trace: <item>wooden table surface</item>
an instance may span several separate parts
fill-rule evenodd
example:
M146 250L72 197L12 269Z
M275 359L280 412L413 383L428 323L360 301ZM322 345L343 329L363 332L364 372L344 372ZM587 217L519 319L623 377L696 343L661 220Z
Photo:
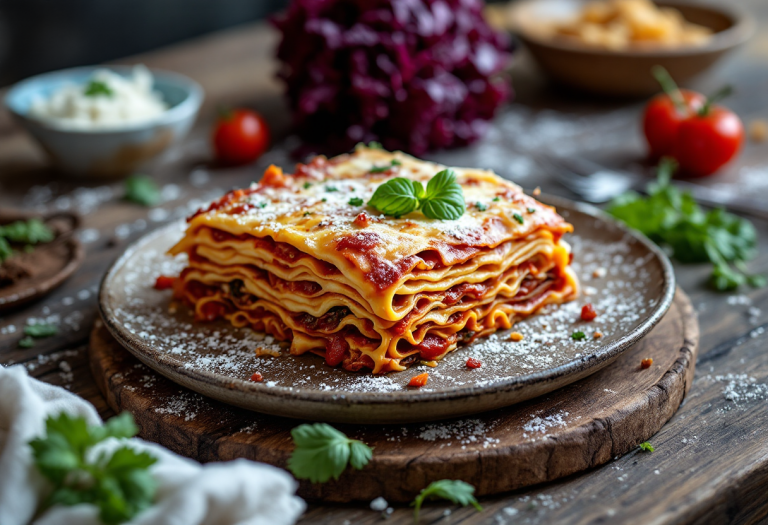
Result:
M768 510L768 290L743 289L738 293L716 293L705 287L708 265L676 265L678 282L691 297L701 323L701 347L696 376L691 392L676 416L652 439L656 453L631 453L593 471L554 483L483 500L484 513L436 502L422 513L422 523L752 523L764 520ZM63 178L46 168L42 154L3 112L0 118L0 206L43 210L70 209L84 215L81 237L88 251L84 264L66 284L42 300L0 318L0 363L21 363L36 377L65 387L91 401L105 417L111 415L86 365L87 337L97 315L95 296L104 271L130 241L170 220L186 215L203 201L256 179L269 162L292 165L285 152L297 143L289 137L252 167L219 170L209 165L208 132L218 106L246 105L266 115L277 137L284 137L288 127L287 111L273 74L276 65L271 58L276 34L263 23L245 26L127 60L183 73L202 83L207 97L197 125L187 142L150 171L163 187L164 202L152 210L121 202L121 183L78 182ZM545 148L602 155L608 161L628 164L642 158L642 141L636 125L642 103L588 99L549 87L522 52L512 69L517 93L516 101L501 113L486 140L466 150L433 154L432 158L448 163L489 167L529 188L540 186L550 193L568 194L535 168L528 153ZM760 30L747 47L725 63L699 86L707 90L727 80L739 90L729 104L747 121L768 116L768 35ZM758 195L768 189L768 144L748 144L737 163L707 183ZM364 506L310 506L301 523L379 523L382 516ZM48 318L62 326L58 337L38 340L34 348L22 349L16 345L29 318ZM761 255L749 265L755 271L768 272L768 222L754 220L761 236ZM742 2L759 21L768 22L768 3L758 0ZM410 509L396 507L388 523L411 523Z

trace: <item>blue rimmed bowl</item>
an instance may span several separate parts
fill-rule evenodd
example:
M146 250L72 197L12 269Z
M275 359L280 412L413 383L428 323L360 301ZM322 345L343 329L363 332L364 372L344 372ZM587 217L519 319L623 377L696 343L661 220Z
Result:
M157 156L182 140L193 125L204 97L203 89L198 83L182 75L166 71L150 69L154 79L154 89L159 92L169 108L157 117L112 128L89 130L66 128L55 122L31 117L29 111L33 101L38 97L48 97L63 85L71 83L85 84L96 69L107 69L127 77L133 70L133 66L89 66L56 71L35 76L18 83L9 90L5 98L6 107L14 117L37 141L46 152L53 165L65 172L76 176L101 178L120 177L140 169Z

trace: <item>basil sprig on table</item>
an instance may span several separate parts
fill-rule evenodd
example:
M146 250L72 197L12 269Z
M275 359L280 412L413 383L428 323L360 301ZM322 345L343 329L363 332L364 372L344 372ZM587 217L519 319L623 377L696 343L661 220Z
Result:
M16 221L12 223L0 226L0 264L14 253L10 243L22 243L29 246L41 243L51 242L55 237L54 231L41 220L37 218L33 218L26 221Z
M466 207L462 189L456 180L456 175L452 170L446 169L438 173L430 179L425 189L420 182L400 177L392 179L379 186L368 203L385 215L398 217L420 209L425 216L431 219L446 220L456 220L464 214Z
M710 262L714 265L711 280L713 287L719 291L733 290L744 284L760 287L765 285L765 276L749 274L744 266L744 262L753 258L757 251L757 233L751 222L719 208L704 212L689 192L683 192L669 182L677 166L673 159L664 158L658 168L658 180L647 187L648 197L643 197L634 192L629 192L618 197L607 210L613 216L646 235L655 242L671 249L673 257L683 263Z

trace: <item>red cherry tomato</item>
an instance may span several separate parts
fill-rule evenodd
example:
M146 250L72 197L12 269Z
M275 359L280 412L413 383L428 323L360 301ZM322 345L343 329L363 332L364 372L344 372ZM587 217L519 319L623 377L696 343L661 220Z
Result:
M221 163L229 165L239 165L249 163L257 159L267 150L270 139L269 129L265 121L258 113L245 109L238 109L227 113L218 119L213 134L213 144L216 156Z
M703 116L695 115L682 122L679 127L677 140L672 155L679 164L682 172L686 175L700 177L711 175L733 158L740 149L744 139L744 129L740 118L729 110L720 106L714 106Z
M715 105L716 101L730 94L731 88L727 86L709 98L695 92L679 89L667 71L657 65L653 70L653 74L662 87L664 93L653 98L646 107L643 119L643 128L651 157L657 159L662 156L671 156L676 160L683 175L702 177L711 175L735 156L740 149L744 136L743 126L738 116L722 106Z
M474 369L479 368L482 366L482 362L477 359L473 358L469 358L466 363L467 368Z
M703 95L689 90L680 90L686 107L687 111L680 111L670 96L664 93L653 98L646 107L643 118L643 129L649 148L651 157L657 159L663 156L672 154L680 124L704 105L706 100Z

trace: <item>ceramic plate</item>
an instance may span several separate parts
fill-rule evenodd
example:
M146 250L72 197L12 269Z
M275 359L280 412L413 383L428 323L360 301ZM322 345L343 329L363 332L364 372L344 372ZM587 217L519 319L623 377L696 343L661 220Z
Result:
M187 307L169 308L172 293L152 288L157 275L175 275L185 266L184 258L173 259L164 254L182 235L185 224L175 223L145 236L126 250L105 275L100 292L100 306L103 319L113 336L142 362L181 385L224 402L265 413L302 419L356 423L406 423L462 416L508 406L560 388L601 369L650 331L670 307L675 288L673 270L667 258L652 242L618 224L592 207L550 197L543 200L557 206L559 212L575 226L576 233L566 237L573 247L573 265L582 282L582 297L569 304L548 308L542 313L518 324L513 328L524 335L523 341L511 342L508 331L502 331L449 354L437 367L415 366L404 372L374 376L328 367L322 358L313 355L293 356L273 338L247 329L234 329L226 322L194 323ZM589 324L580 320L581 305L591 302L600 316ZM406 386L412 376L429 371L428 385L417 390ZM470 356L483 362L479 369L467 369L466 362ZM575 331L583 331L587 338L577 342L570 337ZM255 371L263 375L263 383L248 380Z

